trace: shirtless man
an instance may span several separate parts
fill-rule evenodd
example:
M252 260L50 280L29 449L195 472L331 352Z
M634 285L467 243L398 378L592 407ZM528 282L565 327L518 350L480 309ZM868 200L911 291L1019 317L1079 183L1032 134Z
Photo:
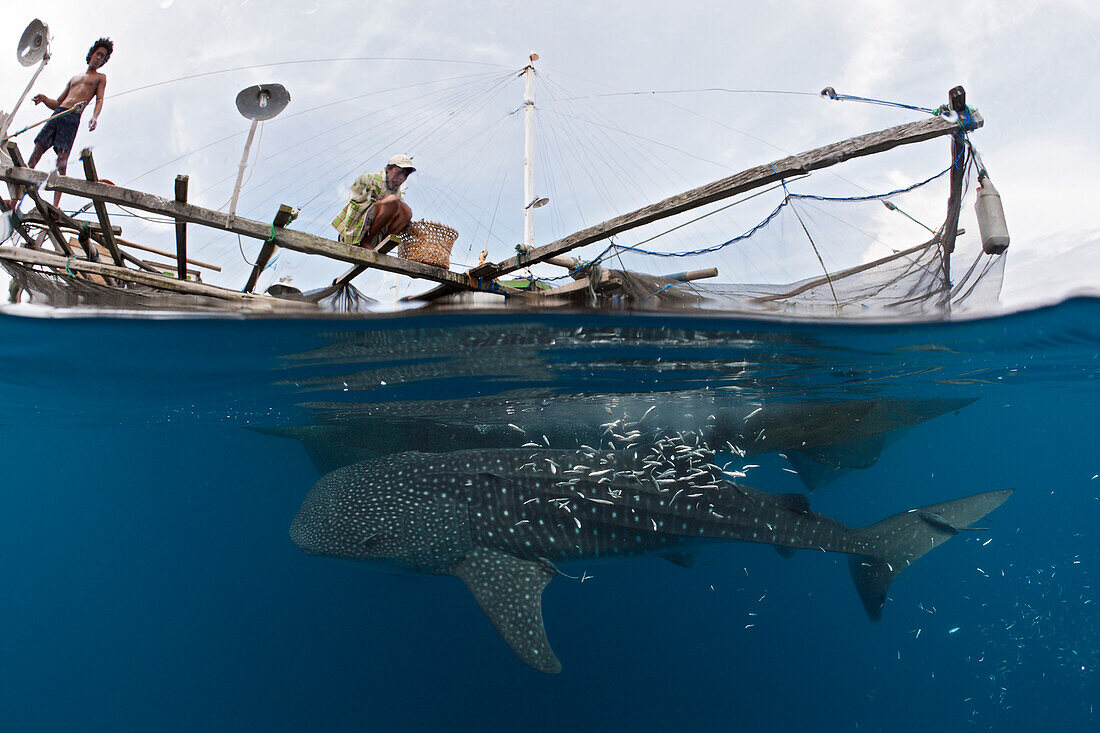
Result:
M52 147L57 155L57 171L62 175L66 174L68 160L79 126L80 117L84 108L93 97L97 100L87 129L94 132L104 101L106 76L98 71L107 61L113 52L113 42L106 38L99 38L89 50L86 59L88 66L86 72L71 78L57 99L51 99L42 94L35 95L31 100L36 104L42 103L48 108L55 111L55 115L47 122L35 140L35 148L28 161L29 167L34 168L46 150ZM62 193L56 192L53 204L58 207Z

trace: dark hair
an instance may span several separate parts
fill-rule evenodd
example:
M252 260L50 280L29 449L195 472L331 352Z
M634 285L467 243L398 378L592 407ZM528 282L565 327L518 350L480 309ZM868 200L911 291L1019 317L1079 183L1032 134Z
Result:
M104 65L113 52L114 44L109 38L99 38L90 48L86 57L86 63L89 63L92 55L96 49L101 47L106 50L106 56L104 60Z

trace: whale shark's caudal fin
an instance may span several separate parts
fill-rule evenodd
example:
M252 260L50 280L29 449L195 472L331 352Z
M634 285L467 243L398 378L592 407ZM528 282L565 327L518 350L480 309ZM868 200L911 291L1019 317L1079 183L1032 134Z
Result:
M895 577L925 553L963 531L998 507L1012 494L1013 490L999 490L919 508L895 515L859 531L874 545L875 555L849 555L850 571L866 611L871 620L876 621L880 619L887 592Z
M547 641L541 607L542 590L557 573L549 563L522 559L510 554L478 546L450 571L465 583L486 615L510 647L523 661L536 670L549 673L561 672L562 667Z

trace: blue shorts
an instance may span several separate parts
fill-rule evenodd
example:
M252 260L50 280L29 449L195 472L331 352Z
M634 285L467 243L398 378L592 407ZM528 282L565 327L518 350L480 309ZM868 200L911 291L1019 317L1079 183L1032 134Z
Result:
M68 154L71 150L78 131L81 116L79 112L69 112L60 116L54 116L48 121L35 139L35 144L45 148L53 148L59 156ZM64 112L60 108L55 112Z

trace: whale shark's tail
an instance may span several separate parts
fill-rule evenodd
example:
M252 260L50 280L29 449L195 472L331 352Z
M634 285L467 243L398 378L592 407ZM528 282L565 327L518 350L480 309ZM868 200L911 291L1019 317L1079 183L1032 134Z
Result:
M868 615L872 621L879 621L888 589L896 576L925 553L963 531L998 507L1012 494L1013 490L999 490L975 495L939 504L930 505L895 515L858 531L875 549L875 555L849 555L849 566L855 585Z

